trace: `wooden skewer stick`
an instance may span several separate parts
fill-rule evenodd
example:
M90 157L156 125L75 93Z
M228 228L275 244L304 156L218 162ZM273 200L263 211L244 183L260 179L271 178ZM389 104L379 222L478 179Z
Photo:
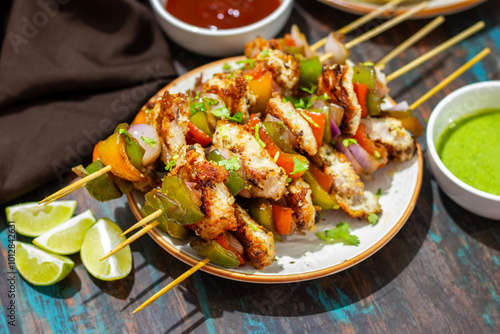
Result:
M146 224L147 223L157 218L162 214L162 209L161 211L160 209L145 217L121 234L122 237L131 231Z
M387 63L401 53L424 37L444 22L445 18L442 16L438 16L432 21L421 29L416 33L394 49L376 63L375 66L380 68L384 68L385 64Z
M480 21L469 28L433 49L392 73L386 77L386 82L389 82L411 70L428 60L436 55L452 46L485 27L484 21Z
M101 261L105 259L119 251L140 237L161 223L156 221L143 228L127 239L116 247L101 259L99 260Z
M342 34L346 34L377 17L384 13L386 11L398 5L398 4L404 0L394 0L361 17L342 28L336 31ZM326 43L327 37L326 37L309 46L312 51L315 51L321 47Z
M407 19L420 11L428 5L428 2L422 2L422 3L412 8L406 12L397 16L390 20L373 29L362 35L346 43L345 46L347 49L351 49L352 47L372 38L373 37L393 27Z
M47 197L38 203L39 204L45 203L46 205L58 199L83 186L88 182L108 172L112 169L109 164L100 170L89 175L63 188L51 195Z
M143 309L154 302L156 300L171 289L180 283L199 269L209 262L209 258L205 258L205 259L201 261L169 284L165 287L156 293L145 302L141 305L135 310L134 309L133 314Z
M421 97L410 106L409 109L413 110L415 109L430 98L437 92L454 80L483 58L490 53L490 48L485 48L478 54L450 75L443 80L437 85L428 92Z

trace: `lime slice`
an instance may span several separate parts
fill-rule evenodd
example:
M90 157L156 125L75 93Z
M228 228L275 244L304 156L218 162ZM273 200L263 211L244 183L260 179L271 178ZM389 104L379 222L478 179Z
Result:
M118 252L102 261L99 260L106 255L127 238L120 235L123 231L117 225L107 218L101 219L90 228L85 236L81 249L81 256L82 262L90 274L99 279L108 281L121 279L125 277L131 272L132 266L132 259L130 246L127 246Z
M80 251L83 241L85 235L88 230L96 221L95 217L90 210L84 212L55 227L33 240L34 244L41 248L54 253L67 255L76 253Z
M75 263L69 258L65 256L50 253L44 251L33 245L16 241L15 255L16 253L15 263L18 271L24 279L34 285L44 286L53 284L65 278L71 271Z
M68 220L73 214L77 204L78 203L72 200L70 201L57 201L45 206L43 205L38 205L36 202L24 203L12 206L6 208L6 212L7 220L15 223L16 232L22 235L32 237L36 237L48 231L54 227Z

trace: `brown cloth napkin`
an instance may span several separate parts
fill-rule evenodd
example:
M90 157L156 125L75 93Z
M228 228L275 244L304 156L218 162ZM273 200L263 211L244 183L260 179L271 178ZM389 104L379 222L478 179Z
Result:
M1 40L0 59L0 203L4 203L32 190L52 179L59 178L73 166L88 161L94 145L100 140L107 137L119 122L130 121L148 98L175 76L167 42L156 24L149 8L138 0L18 0L0 2L0 36Z

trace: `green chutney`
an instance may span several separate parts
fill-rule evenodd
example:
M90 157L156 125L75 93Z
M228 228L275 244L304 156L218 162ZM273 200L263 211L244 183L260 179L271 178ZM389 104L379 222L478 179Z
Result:
M500 109L495 108L478 111L458 119L451 123L443 132L439 138L436 146L438 154L441 160L451 173L467 184L479 190L496 195L500 195Z

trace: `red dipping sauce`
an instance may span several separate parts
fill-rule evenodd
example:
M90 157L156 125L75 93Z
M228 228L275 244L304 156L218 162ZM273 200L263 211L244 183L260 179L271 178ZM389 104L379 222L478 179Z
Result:
M168 0L166 4L166 10L175 17L182 21L192 25L212 30L229 29L242 27L257 22L272 13L280 4L280 0Z

